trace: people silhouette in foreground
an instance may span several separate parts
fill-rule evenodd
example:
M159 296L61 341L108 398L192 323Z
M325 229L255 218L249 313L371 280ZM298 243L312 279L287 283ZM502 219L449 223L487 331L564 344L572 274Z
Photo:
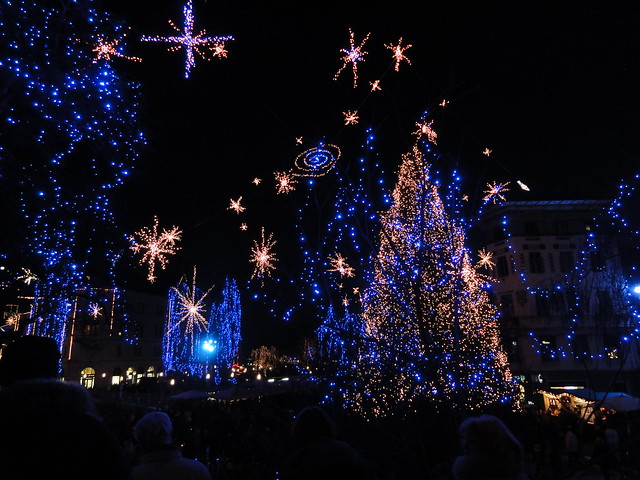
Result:
M173 441L173 428L172 423L168 415L162 412L151 412L144 415L134 426L133 435L138 445L139 464L133 467L133 480L140 480L154 479L161 480L211 480L211 475L207 467L200 461L183 457L179 448Z
M125 455L116 437L101 420L89 392L80 384L58 381L59 352L54 340L42 337L27 337L19 338L5 348L0 363L0 479L21 480L41 478L64 478L68 480L77 480L89 478L103 480L125 480L130 478L130 468Z
M462 454L455 459L452 469L452 475L455 480L482 480L496 479L505 480L524 480L528 478L524 472L524 455L522 446L500 419L491 415L484 415L477 417L470 417L462 422L459 429L460 435Z
M347 443L338 439L335 425L331 418L318 406L304 408L298 415L292 427L292 433L293 439L298 448L286 458L280 473L283 480L314 480L327 479L372 480L376 478L373 471L361 456Z

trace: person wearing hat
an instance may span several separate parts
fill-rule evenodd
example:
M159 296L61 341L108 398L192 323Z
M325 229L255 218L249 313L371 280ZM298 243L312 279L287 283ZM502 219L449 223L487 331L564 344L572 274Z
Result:
M212 480L211 474L205 465L197 460L184 458L178 446L173 443L173 428L172 423L168 415L162 412L151 412L144 415L134 426L133 435L138 445L139 453L139 464L133 467L133 480L145 480L149 479L166 480L178 479L183 480Z

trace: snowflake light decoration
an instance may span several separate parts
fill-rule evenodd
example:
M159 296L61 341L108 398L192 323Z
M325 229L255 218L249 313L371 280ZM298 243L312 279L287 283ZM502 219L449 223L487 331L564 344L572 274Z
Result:
M274 176L276 181L277 194L285 194L295 190L295 185L298 181L288 172L275 172Z
M479 260L478 265L479 267L483 267L489 269L491 269L494 265L495 267L495 262L492 261L493 254L492 253L487 251L483 248L478 253Z
M112 56L126 59L137 62L142 62L142 58L124 55L117 48L119 44L120 40L116 39L110 42L106 40L101 35L97 39L97 43L92 50L96 55L92 63L96 63L103 58L106 62L110 61ZM122 36L126 38L126 34Z
M354 32L349 28L350 40L350 48L339 50L345 55L340 59L344 62L334 77L334 82L338 78L340 74L349 63L352 63L353 78L354 76L353 85L355 89L357 86L357 63L364 60L364 57L368 52L361 50L371 34L369 32L359 46L355 46Z
M296 145L302 145L303 141L303 137L295 137L295 141Z
M374 81L369 83L371 87L371 92L380 91L381 89L380 84L380 80L376 80Z
M389 44L390 45L385 44L386 48L391 50L394 52L392 57L395 61L394 71L399 71L399 66L401 61L406 61L410 66L411 64L410 60L404 55L405 51L412 47L412 45L408 45L402 48L402 36L400 38L397 45Z
M483 150L483 154L486 156L491 156L492 152L492 150L488 148L486 148Z
M346 258L342 257L343 256L336 252L335 257L328 257L330 264L330 268L326 271L331 272L336 272L340 273L341 277L353 277L354 275L355 269L348 265Z
M359 118L357 114L357 110L352 112L352 111L347 110L349 111L343 112L344 117L344 124L347 125L354 125L358 123Z
M230 210L234 210L237 214L239 214L247 209L246 208L240 205L243 197L241 195L237 200L230 199L230 206L226 209Z
M213 52L213 56L226 57L225 42L234 39L232 36L218 36L212 37L206 35L206 31L202 30L196 34L194 32L194 22L195 20L193 11L192 0L189 0L183 9L184 17L183 30L179 29L170 19L169 23L180 35L168 36L142 36L140 40L151 42L162 42L172 44L169 48L169 51L178 51L181 47L186 51L185 71L185 78L189 78L191 68L195 67L195 55L196 53L203 59L209 60L204 49L207 48Z
M433 123L433 120L430 121L416 122L417 131L413 132L412 134L417 136L416 140L420 140L421 136L426 136L429 142L434 143L432 144L437 144L436 140L438 135L432 127Z
M260 244L259 242L254 240L254 245L251 251L252 255L250 259L250 262L254 263L254 270L251 277L252 279L256 277L263 280L265 276L270 276L270 271L275 269L274 262L278 261L272 250L277 242L273 239L273 235L272 233L265 239L264 227L262 227Z
M88 312L91 317L95 320L96 320L98 316L102 316L102 309L97 303L93 302L89 304L88 308Z
M248 227L249 226L245 223L242 223L239 228L240 228L241 231L247 231Z
M208 322L203 314L206 312L204 301L207 296L213 287L209 288L204 294L200 295L201 291L196 288L196 269L194 266L193 277L191 285L184 293L175 287L171 288L176 295L177 303L177 316L180 318L169 328L168 333L179 325L184 324L184 333L190 335L193 344L193 337L195 329L202 331L208 326Z
M255 177L252 181L253 184L257 186L260 185L260 184L262 180L261 178Z
M37 276L28 269L26 268L21 268L21 269L23 273L20 275L16 277L18 281L19 280L23 281L26 285L30 285L32 281L37 281L39 280Z
M506 199L503 195L503 193L510 190L505 186L509 185L509 181L503 184L498 184L496 181L492 184L487 184L488 189L483 192L487 194L483 199L483 202L487 203L491 201L495 204L498 199L505 201Z
M143 250L144 252L140 260L140 264L148 263L148 279L152 284L155 280L155 268L157 262L163 270L168 260L167 255L173 255L180 248L175 243L180 240L182 232L175 225L169 230L164 229L160 234L158 231L158 219L154 216L154 223L152 227L144 227L139 231L134 233L140 238L137 242L135 236L128 237L131 243L130 247L135 254Z

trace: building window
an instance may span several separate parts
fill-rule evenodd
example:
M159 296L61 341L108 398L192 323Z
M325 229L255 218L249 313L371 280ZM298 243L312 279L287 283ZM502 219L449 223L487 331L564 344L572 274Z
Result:
M500 295L501 311L503 316L507 318L514 317L514 308L513 297L511 293L505 294Z
M550 316L550 304L549 291L541 290L536 292L535 296L536 306L536 311L538 316Z
M81 377L80 382L85 388L89 389L94 388L95 384L95 370L90 367L85 367L81 372Z
M496 264L496 268L497 276L500 277L505 277L509 275L509 273L508 264L506 256L501 256L497 258Z
M554 336L541 336L540 339L540 349L541 359L544 361L554 361L558 359L556 352L556 340Z
M567 308L565 303L565 299L564 295L562 291L557 289L551 290L549 301L550 299L550 310L553 315L563 315L567 313Z
M529 252L529 271L532 273L544 273L545 271L544 264L544 260L540 252Z
M574 267L574 255L572 251L560 251L559 253L560 273L569 273L573 271Z

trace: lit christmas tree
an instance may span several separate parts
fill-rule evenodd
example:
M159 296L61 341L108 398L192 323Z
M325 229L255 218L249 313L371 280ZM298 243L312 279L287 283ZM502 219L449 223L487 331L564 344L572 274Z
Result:
M495 307L490 302L485 288L487 281L472 264L465 243L465 232L459 221L449 217L436 185L430 178L429 165L420 151L415 147L411 153L404 154L390 209L382 214L377 257L374 261L373 280L363 293L364 340L354 383L345 392L347 403L364 415L380 416L396 412L409 412L425 401L440 408L470 410L497 403L510 403L513 399L514 389L505 354L501 345Z
M34 301L29 332L55 338L61 347L67 334L74 293L86 287L88 276L101 287L114 288L114 267L118 258L116 241L120 238L109 202L111 191L125 181L145 141L137 117L138 85L122 80L108 60L127 61L122 53L125 29L106 15L94 9L91 0L64 1L54 4L3 0L0 5L0 82L2 86L2 129L0 133L0 197L7 224L12 224L10 241L4 240L9 261L26 261L39 280L34 283ZM111 55L103 54L108 41Z
M222 300L218 305L212 308L210 319L210 326L209 330L211 338L215 339L216 345L216 350L214 354L218 368L224 369L232 366L238 355L239 345L241 338L241 314L240 292L234 279L227 277L222 292Z

